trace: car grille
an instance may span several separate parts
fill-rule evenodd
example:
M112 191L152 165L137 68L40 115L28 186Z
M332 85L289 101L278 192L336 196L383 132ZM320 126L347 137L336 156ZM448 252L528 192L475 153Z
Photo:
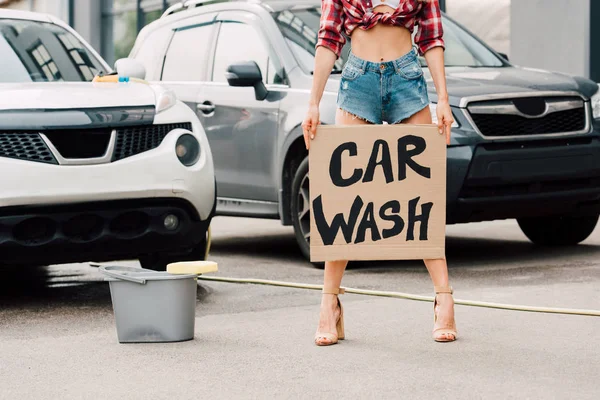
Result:
M168 124L128 127L117 129L117 134L116 145L112 160L115 161L136 155L158 147L169 132L175 129L181 129L192 130L192 123L175 123L173 124Z
M0 132L0 157L4 157L53 164L57 164L57 161L46 144L38 133L26 132Z
M112 132L112 128L96 128L94 129L86 129L50 130L42 132L49 140L64 159L79 159L98 158L104 156L106 153Z
M87 159L103 157L107 151L112 133L116 129L116 142L111 161L115 161L130 157L157 148L169 132L176 129L192 130L192 123L182 123L150 125L115 128L73 129L47 130L36 132L23 132L0 131L0 157L5 157L52 164L58 164L57 160L41 135L43 134L61 156L66 159Z
M579 98L566 98L565 101L571 101L579 106L568 109L554 111L538 117L532 116L514 115L509 112L503 113L501 107L511 106L519 101L526 101L529 99L519 99L490 102L471 103L467 109L474 123L482 135L488 137L526 136L565 133L583 132L586 127L586 116L585 103ZM495 107L499 107L494 112L488 112L476 109L482 105L491 111ZM543 99L534 99L538 101Z

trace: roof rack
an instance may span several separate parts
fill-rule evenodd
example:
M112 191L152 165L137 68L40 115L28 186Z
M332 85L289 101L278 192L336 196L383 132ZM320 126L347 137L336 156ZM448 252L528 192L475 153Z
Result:
M224 2L227 2L227 0L188 0L186 1L182 1L171 6L162 14L161 18L168 16L181 11L194 8L199 7L206 5ZM246 0L247 2L255 4L260 4L262 0Z
M177 3L167 8L163 14L162 13L161 18L163 18L174 13L183 9L183 2L181 3Z

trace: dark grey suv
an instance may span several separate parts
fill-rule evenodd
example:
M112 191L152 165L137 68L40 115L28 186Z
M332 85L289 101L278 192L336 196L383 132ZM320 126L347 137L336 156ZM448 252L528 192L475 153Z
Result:
M309 255L308 162L300 125L306 112L320 16L320 1L189 1L168 10L163 17L144 28L138 37L131 56L145 64L147 80L160 81L175 90L180 99L196 111L207 133L214 157L218 197L217 214L281 219L284 225L293 225L303 254ZM452 20L444 16L449 99L456 121L448 154L447 223L453 223L516 218L525 234L535 243L546 245L571 245L586 239L594 230L600 210L600 96L598 84L586 79L516 67ZM321 117L324 124L334 124L337 91L344 62L349 50L347 45L332 73L321 104ZM425 67L433 108L435 108L436 94Z

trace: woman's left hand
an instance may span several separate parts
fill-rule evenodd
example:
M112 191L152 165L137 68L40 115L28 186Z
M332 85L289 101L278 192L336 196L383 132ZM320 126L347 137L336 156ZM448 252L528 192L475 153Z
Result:
M446 138L446 144L449 145L451 136L451 127L454 122L453 115L451 109L447 100L439 100L437 104L437 117L439 133L441 134L445 134Z

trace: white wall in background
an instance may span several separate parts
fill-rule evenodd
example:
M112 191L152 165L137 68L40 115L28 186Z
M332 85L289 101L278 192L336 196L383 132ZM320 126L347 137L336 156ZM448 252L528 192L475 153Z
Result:
M590 0L516 0L512 2L511 13L511 60L520 65L524 66L544 69L582 76L589 77L590 19Z

